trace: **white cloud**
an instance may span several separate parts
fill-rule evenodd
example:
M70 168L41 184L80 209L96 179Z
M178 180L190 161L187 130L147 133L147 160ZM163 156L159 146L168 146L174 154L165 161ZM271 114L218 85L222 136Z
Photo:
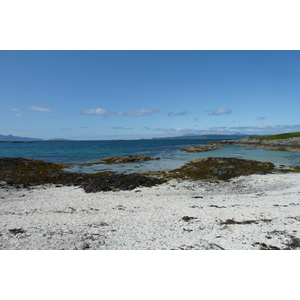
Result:
M136 110L125 112L118 112L118 115L123 116L140 116L151 115L160 111L156 109L139 109L141 110Z
M217 116L227 114L231 114L232 112L232 110L228 109L220 108L222 109L219 109L212 111L210 115L215 115Z
M185 111L181 111L183 112L176 113L170 112L167 114L169 117L176 116L188 115L189 114Z
M42 107L35 106L31 106L27 109L37 111L43 112L50 113L53 111L51 109Z
M12 107L14 108L10 108L7 110L12 111L20 111L20 108Z
M30 114L16 114L13 116L18 117L34 117L34 115Z
M133 130L134 128L119 127L109 127L110 129L119 130Z
M101 108L94 108L96 109L92 109L85 111L84 110L84 114L86 114L98 116L108 116L106 115L111 114L111 112Z
M169 132L174 132L175 134L176 130L175 128L156 128L152 130L156 131Z

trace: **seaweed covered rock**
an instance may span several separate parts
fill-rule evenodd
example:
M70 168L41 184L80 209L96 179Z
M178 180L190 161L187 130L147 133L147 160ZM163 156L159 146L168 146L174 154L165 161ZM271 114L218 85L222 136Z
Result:
M65 167L65 165L46 162L40 160L20 158L0 158L0 179L11 185L17 184L32 185L36 185L50 183L59 183L57 181L70 182L72 177L77 175L61 171Z
M57 184L70 186L73 185L82 187L87 192L92 192L118 190L131 190L139 186L144 186L148 187L165 182L165 180L136 174L131 174L127 175L123 174L118 174L111 172L103 172L94 174L90 174L70 172L63 171L63 168L67 165L46 162L39 160L20 158L0 158L0 181L1 185L6 184L20 188L45 184Z
M139 162L153 160L157 160L161 158L157 157L152 157L140 155L131 155L127 156L116 156L104 158L101 160L106 164L117 164L124 163Z
M169 172L174 174L174 177L183 178L187 177L193 179L208 179L227 180L236 177L245 175L256 174L264 174L269 173L275 168L274 164L267 162L262 162L251 160L233 158L217 157L209 157L205 158L199 158L193 161L186 164L182 167L178 169Z
M85 191L87 193L104 191L127 190L132 190L138 187L144 186L145 187L149 187L166 182L166 180L135 174L120 174L114 173L109 175L98 178L91 178L88 183L83 183L81 186Z

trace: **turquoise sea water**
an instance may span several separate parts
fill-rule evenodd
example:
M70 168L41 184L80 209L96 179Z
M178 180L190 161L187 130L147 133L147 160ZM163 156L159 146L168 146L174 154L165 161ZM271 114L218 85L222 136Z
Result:
M136 172L142 172L175 169L196 158L212 156L215 157L232 157L250 159L274 163L276 165L300 165L300 153L281 151L269 151L261 149L252 148L237 146L224 146L215 151L204 152L200 153L186 153L179 150L192 145L200 145L210 140L191 139L181 140L170 140L130 140L114 141L74 141L52 142L40 142L20 143L6 142L0 143L0 157L18 157L39 159L50 162L61 163L71 163L72 167L67 170L72 171L91 173L107 170L129 173ZM96 162L105 157L120 155L132 155L134 154L146 155L153 157L160 157L160 160L113 165L102 165L80 166L78 164Z

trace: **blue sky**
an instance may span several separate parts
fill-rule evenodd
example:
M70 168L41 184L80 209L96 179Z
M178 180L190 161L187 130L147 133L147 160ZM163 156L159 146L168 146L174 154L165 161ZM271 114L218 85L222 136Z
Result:
M238 132L248 134L274 134L284 132L300 131L300 51L200 51L0 51L0 134L44 138L42 139L60 138L84 140L95 139L129 139L171 136L179 136L187 134L230 134Z

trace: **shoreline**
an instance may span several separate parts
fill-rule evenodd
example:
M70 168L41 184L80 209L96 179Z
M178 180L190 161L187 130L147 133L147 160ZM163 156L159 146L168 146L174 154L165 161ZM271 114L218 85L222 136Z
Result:
M300 173L253 175L239 177L226 181L211 182L205 181L177 180L173 179L160 185L149 187L138 187L129 191L86 193L80 187L56 185L42 185L35 187L17 189L3 184L0 188L1 192L0 219L0 249L24 249L115 250L153 249L210 250L233 249L238 250L271 249L300 249L300 235L298 230L300 219Z
M271 151L282 151L295 152L299 153L300 151L300 138L290 138L275 140L261 140L257 138L246 137L239 140L231 140L215 141L206 143L206 144L216 146L220 146L233 145L246 147L250 147L268 150Z

